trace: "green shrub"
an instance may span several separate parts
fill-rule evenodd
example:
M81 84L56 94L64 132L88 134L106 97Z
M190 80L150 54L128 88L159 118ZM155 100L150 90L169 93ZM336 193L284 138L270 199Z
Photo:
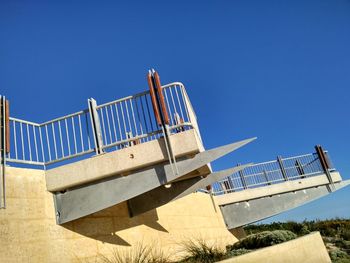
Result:
M111 256L109 257L102 255L99 256L99 261L106 263L170 263L167 256L166 256L160 251L155 249L150 246L145 245L139 242L134 248L129 250L121 249L114 249Z
M336 263L343 262L350 262L350 256L345 252L341 250L337 249L332 251L329 254L332 261L333 262L338 262Z
M204 240L191 240L193 239L185 241L180 245L182 245L186 254L185 258L179 262L190 263L210 263L218 261L224 259L225 253L215 246L211 246L207 244Z
M297 235L290 231L286 230L276 230L274 231L266 231L259 233L251 235L245 238L231 246L228 246L227 249L229 251L236 249L244 248L247 249L256 249L265 247L285 242L286 241L294 239L298 236Z
M227 250L226 257L227 258L233 257L235 256L239 256L250 252L253 250L250 250L242 248L240 249L235 249L228 251Z
M348 250L350 251L350 241L340 239L336 239L338 240L334 241L334 243L337 247Z
M322 236L335 237L343 236L342 237L347 240L350 240L350 219L343 219L335 218L337 219L322 220L324 221L319 220L305 221L299 223L291 221L287 222L275 222L268 224L259 224L246 226L245 230L247 234L254 234L262 231L285 230L289 230L293 232L299 236L307 234L314 231L319 231Z
M344 239L345 240L346 240L350 241L350 229L343 229L341 233L340 232L340 237Z

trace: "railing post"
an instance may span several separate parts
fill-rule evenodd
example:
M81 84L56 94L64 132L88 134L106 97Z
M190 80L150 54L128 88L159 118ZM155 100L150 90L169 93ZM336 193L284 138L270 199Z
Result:
M281 156L277 156L277 161L279 165L282 175L285 181L288 181L288 179L286 171L283 164L282 158Z
M240 170L239 173L243 188L243 189L247 189L247 185L244 175L243 170ZM236 165L238 166L241 164Z
M185 107L187 107L189 118L190 121L199 138L200 142L203 144L200 131L199 128L196 115L193 108L187 93L184 87L182 87L184 96L184 103L186 104Z
M9 143L9 104L6 100L5 96L0 96L0 208L6 208L6 189L5 178L6 158L6 154L10 152Z
M264 177L268 185L272 185L271 184L269 181L267 173L265 169L264 168L263 173Z
M102 132L99 118L97 110L97 104L95 99L91 98L87 100L89 101L88 102L89 110L91 123L93 134L94 139L95 147L96 154L100 154L103 153L103 145Z
M296 160L295 165L298 172L301 177L301 178L305 178L305 172L302 165L299 160Z
M331 175L329 170L330 168L330 166L327 158L323 149L320 145L316 145L315 148L317 154L321 164L322 168L324 171L330 184L331 184L332 188L328 185L327 186L328 191L331 192L332 192L332 189L334 189L334 183Z

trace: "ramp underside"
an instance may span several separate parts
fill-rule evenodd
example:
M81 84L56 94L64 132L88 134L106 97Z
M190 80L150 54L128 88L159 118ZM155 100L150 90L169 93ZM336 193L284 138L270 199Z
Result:
M217 172L212 173L205 177L198 177L176 182L169 184L167 187L161 186L143 194L137 196L129 200L128 201L128 206L130 210L130 214L134 216L138 215L161 206L165 204L178 199L205 187L210 185L215 182L223 179L224 178L249 166L249 164L235 167L225 170Z
M329 189L338 190L350 184L350 180L334 183L334 188L330 185L322 185L310 188L297 190L292 192L283 193L251 200L238 202L220 206L224 219L228 229L232 229L256 222L294 208L315 200L329 194Z
M57 219L57 223L60 224L97 212L101 210L128 200L164 185L171 183L180 179L197 169L237 149L250 142L255 139L249 139L216 148L198 153L192 159L181 159L177 161L178 173L174 173L169 163L154 165L149 168L132 173L127 176L123 176L119 175L87 184L79 187L69 189L63 192L56 192L54 195ZM205 183L199 184L200 180L187 184L183 184L176 196L182 196L198 189L194 189L208 182L206 178L200 178ZM226 170L225 176L229 175Z

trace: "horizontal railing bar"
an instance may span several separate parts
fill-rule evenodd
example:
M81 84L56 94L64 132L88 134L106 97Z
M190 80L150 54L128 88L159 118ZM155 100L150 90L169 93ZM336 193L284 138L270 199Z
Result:
M24 120L12 117L10 117L10 121L14 121L20 123L20 122L26 124L32 125L38 127L40 126L40 124L29 121Z
M132 142L136 140L145 138L158 134L162 132L162 130L158 130L149 133L140 135L127 139L110 144L104 146L103 149L107 149L113 147L126 143ZM183 127L188 126L192 127L192 124L188 123L184 123L177 125L175 125L171 127L169 127L169 130L172 130Z
M149 93L149 91L144 91L146 92L143 92L133 95L119 99L109 102L99 105L96 108L98 109L111 105L122 102L128 100L135 98L140 97Z
M95 152L95 149L91 149L89 150L75 154L67 156L57 159L46 162L45 165L50 165L58 162L63 161L77 157L89 154L90 153Z
M88 111L90 110L87 109L77 112L67 115L61 117L48 121L45 122L40 124L40 126L43 126L56 122L66 119L74 117L80 115L90 112Z
M44 162L30 161L24 160L20 160L16 159L6 158L6 162L16 163L20 163L33 165L37 165L44 166L45 164Z
M61 121L62 120L80 115L81 114L87 113L89 112L88 108L80 111L70 114L60 117L41 123L36 123L13 117L10 117L10 120L16 121L37 126L41 126L45 125L50 124L53 122ZM120 102L145 95L149 93L149 91L145 91L139 93L109 102L102 104L97 106L97 109L114 104ZM161 87L163 88L167 88L176 85L183 87L183 84L180 82L172 82Z
M282 161L285 161L293 159L297 159L310 156L314 156L316 154L314 153L308 153L310 154L306 154L297 156L282 158Z
M142 92L129 96L119 99L113 101L98 105L96 108L98 109L121 102L135 98L137 98L143 96L150 93L148 92L150 91L145 91L143 92ZM174 82L165 85L161 87L163 88L167 88L172 86L179 85L182 89L184 85L180 82Z
M253 184L248 184L247 187L249 189L253 188L252 187L270 184L276 183L287 182L283 179L278 179L274 180L271 180L263 182L261 182ZM235 189L229 188L224 190L216 191L212 191L213 195L218 195L222 193L234 192L235 191L240 190L245 188L240 186L238 187L233 188ZM302 175L305 176L307 176L305 177L312 175L322 174L321 170L320 172L318 172ZM302 179L299 174L298 176L287 177L290 179L297 179L297 178ZM229 185L229 180L226 180L217 182L222 184L224 183L228 183ZM239 179L238 177L237 179Z

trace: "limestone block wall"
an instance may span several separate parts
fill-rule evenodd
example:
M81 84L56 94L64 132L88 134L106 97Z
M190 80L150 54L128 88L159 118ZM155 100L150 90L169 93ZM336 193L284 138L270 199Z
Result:
M139 242L160 247L165 253L173 253L179 251L181 242L189 238L202 238L209 242L215 242L222 246L238 241L226 228L219 208L214 205L209 195L201 193L195 193L137 217L129 218L126 203L122 203L94 214L60 226L55 223L54 208L52 194L46 191L44 171L40 170L6 167L6 186L7 208L0 211L0 262L87 262L94 261L101 254L108 256L116 248L133 248Z

